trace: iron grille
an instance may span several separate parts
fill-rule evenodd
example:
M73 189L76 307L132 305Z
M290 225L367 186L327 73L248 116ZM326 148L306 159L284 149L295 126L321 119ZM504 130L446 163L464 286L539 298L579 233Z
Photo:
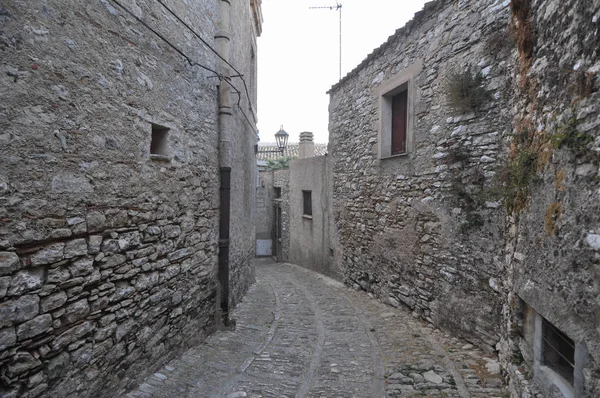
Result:
M562 332L545 319L543 319L542 334L543 345L542 349L543 359L543 364L550 368L561 376L573 386L574 380L574 366L575 346L573 341Z

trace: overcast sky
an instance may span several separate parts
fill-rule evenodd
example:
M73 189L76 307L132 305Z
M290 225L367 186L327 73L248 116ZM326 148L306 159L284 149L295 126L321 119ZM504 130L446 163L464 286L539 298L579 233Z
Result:
M264 21L262 34L258 41L258 114L261 142L274 142L274 135L282 124L290 136L290 142L297 142L301 131L313 131L317 143L328 142L328 111L329 97L325 92L339 80L339 11L327 9L308 9L314 6L336 6L336 0L262 0ZM399 28L412 18L415 13L422 9L425 0L341 0L342 8L342 76L346 75Z

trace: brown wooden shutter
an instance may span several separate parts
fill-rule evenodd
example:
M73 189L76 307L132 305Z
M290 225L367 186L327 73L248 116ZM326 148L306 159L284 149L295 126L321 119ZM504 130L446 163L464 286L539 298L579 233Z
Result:
M391 155L406 153L406 142L407 120L407 91L403 91L393 97L392 106L392 148Z

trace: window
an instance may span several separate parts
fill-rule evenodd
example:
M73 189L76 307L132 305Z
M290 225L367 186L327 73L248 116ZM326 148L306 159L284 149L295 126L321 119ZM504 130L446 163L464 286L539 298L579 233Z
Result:
M378 153L380 159L402 156L411 152L413 147L414 113L415 104L418 99L415 78L422 68L422 61L416 61L415 63L379 85L374 91L379 97Z
M281 187L274 187L274 194L276 199L280 199L281 197Z
M302 191L303 195L303 215L308 216L312 216L312 192L310 191Z
M152 123L152 128L150 150L150 155L158 155L164 157L169 157L168 138L169 128Z
M392 107L391 136L392 134L391 141L392 145L391 150L391 155L402 154L406 152L406 142L407 120L408 93L406 89L400 93L393 96L392 99Z
M553 325L544 318L542 321L542 364L548 367L566 380L569 384L574 385L575 355L575 345L573 341Z
M555 396L555 391L560 390L561 396L565 398L585 397L584 370L589 360L588 348L584 342L578 342L570 338L567 333L576 333L577 327L573 328L574 322L557 317L552 322L559 322L559 327L549 321L525 301L521 301L522 311L518 310L522 316L522 327L519 327L523 339L519 343L519 349L524 364L533 367L534 380L544 396Z

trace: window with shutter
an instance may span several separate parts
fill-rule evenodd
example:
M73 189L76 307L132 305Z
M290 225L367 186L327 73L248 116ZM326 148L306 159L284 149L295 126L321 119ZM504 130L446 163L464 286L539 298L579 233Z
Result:
M392 97L392 135L391 140L392 144L391 153L393 155L401 154L406 152L407 114L408 96L406 90Z

